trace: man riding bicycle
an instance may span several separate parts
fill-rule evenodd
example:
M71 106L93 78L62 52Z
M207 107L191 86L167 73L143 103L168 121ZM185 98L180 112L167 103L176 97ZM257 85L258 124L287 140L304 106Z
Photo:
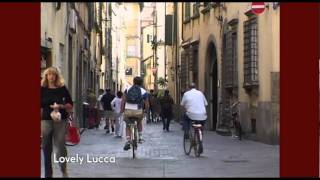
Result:
M128 127L129 118L136 118L137 120L137 124L139 136L139 142L142 142L142 127L143 111L143 106L146 111L149 107L148 98L148 94L146 90L141 87L143 82L143 80L139 77L135 77L133 80L133 86L132 86L128 88L124 91L123 100L122 98L121 112L124 112L124 120L127 124L126 129L126 134L127 142L125 143L124 150L129 150L130 148L130 142L131 134L129 126Z
M204 126L205 122L207 118L206 107L208 104L206 99L202 92L196 89L195 84L196 83L191 83L189 86L190 90L185 92L182 99L181 104L184 108L185 108L186 112L184 116L184 128L185 132L188 132L190 127L190 122ZM200 152L202 153L203 150L201 146Z

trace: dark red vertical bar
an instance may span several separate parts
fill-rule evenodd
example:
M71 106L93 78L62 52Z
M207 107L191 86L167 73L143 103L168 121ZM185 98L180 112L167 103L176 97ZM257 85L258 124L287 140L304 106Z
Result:
M318 172L319 166L318 161L319 157L318 136L319 98L318 94L319 90L318 69L318 45L319 28L318 23L319 14L318 3L281 3L280 20L281 25L280 30L280 60L281 74L280 116L280 177L318 177Z
M40 177L40 84L40 3L0 3L0 35L1 39L0 44L0 49L1 71L0 69L1 85L0 90L1 98L0 102L1 106L1 126L0 134L1 144L0 148L1 164L0 177Z

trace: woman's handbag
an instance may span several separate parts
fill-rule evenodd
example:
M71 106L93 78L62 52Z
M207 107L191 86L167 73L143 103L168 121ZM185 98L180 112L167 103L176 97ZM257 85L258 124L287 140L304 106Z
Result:
M65 137L65 144L69 146L73 146L78 144L80 141L80 133L78 128L73 125L73 122L72 124L74 117L73 119L73 114L70 114L67 120L68 120L67 131Z

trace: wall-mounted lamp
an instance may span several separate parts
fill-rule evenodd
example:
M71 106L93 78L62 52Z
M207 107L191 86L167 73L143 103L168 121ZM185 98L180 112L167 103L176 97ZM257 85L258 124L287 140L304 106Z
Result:
M279 6L280 5L279 2L273 2L273 9L277 9Z

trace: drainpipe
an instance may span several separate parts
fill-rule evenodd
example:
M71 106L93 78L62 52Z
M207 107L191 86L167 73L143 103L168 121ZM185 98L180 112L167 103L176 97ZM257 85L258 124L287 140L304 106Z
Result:
M165 77L164 78L166 83L167 77L167 71L166 73L167 69L166 66L167 68L167 52L165 38L164 39L164 73ZM164 18L166 19L166 7L167 9L166 5L166 1L165 3L165 11L164 15L165 17ZM165 22L164 24L164 34L165 32Z

